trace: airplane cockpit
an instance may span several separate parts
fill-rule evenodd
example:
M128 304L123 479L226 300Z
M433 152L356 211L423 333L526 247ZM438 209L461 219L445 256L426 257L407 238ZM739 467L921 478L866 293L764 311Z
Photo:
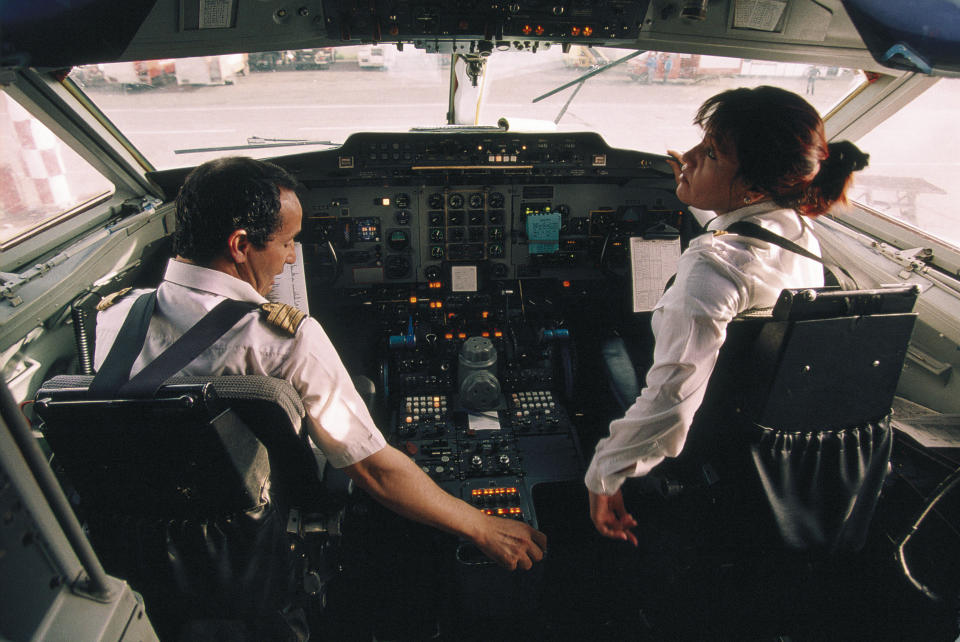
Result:
M951 3L925 0L918 9L869 0L609 0L605 2L357 2L353 0L92 0L0 9L0 347L4 377L0 434L0 639L579 640L594 635L613 639L953 639L960 633L960 244L953 201L958 139L953 110L960 95L960 11ZM132 288L156 288L171 257L176 198L186 178L202 162L230 156L261 158L282 167L295 178L303 215L294 263L285 266L268 298L315 317L337 352L383 437L445 492L498 519L516 520L542 531L549 540L544 560L530 570L502 570L469 541L391 514L301 440L271 437L275 413L249 417L247 383L168 379L153 399L87 398L96 376L97 315ZM727 89L771 85L802 95L822 115L828 139L853 141L870 154L870 166L857 174L847 202L808 222L821 247L828 288L785 292L773 307L732 322L706 398L724 412L734 395L721 381L741 381L735 414L700 410L693 431L713 436L694 440L677 459L626 486L639 521L638 546L602 538L591 523L584 475L598 441L634 401L652 358L651 314L685 251L715 216L677 198L676 154L697 145L703 132L692 123L705 99ZM873 420L882 415L892 428L884 456L848 459L851 479L869 468L869 491L818 487L811 521L839 492L873 492L856 550L783 550L772 522L727 492L742 468L722 468L722 427L749 415L756 426ZM244 629L242 611L268 603L283 616ZM167 465L180 444L225 454ZM280 575L253 573L243 560L285 559ZM295 394L284 403L296 427L304 410ZM198 504L225 502L206 526ZM257 532L228 553L229 532ZM278 383L253 382L254 387L288 396ZM304 464L315 479L288 472ZM841 285L834 274L850 276L856 286Z

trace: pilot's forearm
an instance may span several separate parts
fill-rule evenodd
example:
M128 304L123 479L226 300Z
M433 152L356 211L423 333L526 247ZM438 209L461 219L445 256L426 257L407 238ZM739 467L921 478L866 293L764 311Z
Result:
M479 535L484 515L478 510L442 490L410 459L394 448L388 446L344 470L357 484L382 504L401 515L413 520L474 541Z
M486 515L476 508L442 490L407 457L392 447L388 446L344 470L355 482L381 503L403 516L470 540L485 554L502 566L511 570L518 568L527 569L543 558L547 543L546 536L525 523Z

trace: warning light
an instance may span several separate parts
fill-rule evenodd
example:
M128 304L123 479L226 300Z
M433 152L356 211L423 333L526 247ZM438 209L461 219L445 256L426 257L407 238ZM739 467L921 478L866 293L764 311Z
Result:
M385 207L391 206L390 205L392 200L388 197L384 197L382 198L381 199L381 205Z
M489 315L489 311L485 311L482 311L481 315L483 319L487 319Z
M571 286L571 282L568 280L564 280L562 283L562 287L565 288L570 288Z
M584 26L583 29L583 35L587 37L591 36L593 32L593 28L590 26Z
M438 281L433 281L429 283L429 288L432 289L438 289L442 287L442 283Z
M462 333L462 332L458 334L458 338L461 339L466 339L466 333Z
M535 29L536 36L537 35L542 35L545 31L544 27L541 25L537 25Z
M448 313L448 319L452 319L456 316L455 313L451 312L452 313Z
M532 25L526 24L522 27L521 32L525 35L530 35L533 30L531 26Z
M572 26L571 29L571 35L574 36L579 36L581 31L580 27L578 26Z
M497 330L497 331L494 332L494 337L497 338L501 338L503 335L502 331Z
M453 334L451 333L446 333L443 337L447 340L452 340L453 338Z
M482 331L482 337L487 338L491 337L490 336L490 334L488 331L484 331L483 333Z
M412 304L416 304L418 299L414 296L411 296L409 299L409 303Z

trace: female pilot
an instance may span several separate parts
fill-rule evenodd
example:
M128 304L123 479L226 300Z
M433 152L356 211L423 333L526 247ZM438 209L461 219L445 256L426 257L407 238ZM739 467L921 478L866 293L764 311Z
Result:
M599 442L585 478L589 492L591 519L602 536L638 543L632 528L638 524L625 508L620 488L626 478L643 476L666 457L676 457L682 449L694 415L702 401L730 320L745 310L772 306L783 288L823 286L822 265L779 246L745 236L707 233L694 239L680 258L676 279L654 308L651 324L655 340L654 359L641 394L623 417L610 423L610 435ZM693 119L704 131L702 142L682 155L669 151L677 181L676 196L685 204L717 214L706 226L708 231L720 231L739 221L749 221L818 255L819 245L804 219L824 213L837 201L843 202L852 173L866 166L867 156L849 142L827 143L823 123L816 110L797 94L769 86L728 90L706 100Z

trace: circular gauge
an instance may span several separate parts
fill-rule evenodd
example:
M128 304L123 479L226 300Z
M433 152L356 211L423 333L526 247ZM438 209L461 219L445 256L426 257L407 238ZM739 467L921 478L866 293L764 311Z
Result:
M469 195L468 203L469 201L469 207L473 209L479 209L483 207L484 201L484 197L482 193L473 193Z
M430 241L435 242L442 242L444 239L444 231L442 228L430 229L429 234Z
M442 259L444 255L444 246L431 246L430 251L430 255L432 259Z
M409 246L410 238L408 232L404 230L394 230L390 232L387 241L387 245L391 250L398 251L405 249Z
M497 258L502 257L504 252L504 248L502 244L498 243L492 243L488 245L488 253L489 257L493 258Z
M439 266L428 266L424 271L425 278L429 281L434 281L439 280L441 272Z
M407 257L398 255L388 257L385 265L386 277L395 279L404 277L409 273L411 265Z
M489 239L497 241L503 239L503 228L489 228Z
M428 204L429 208L434 209L442 209L444 200L442 194L438 193L434 193L428 196Z
M454 193L449 196L448 200L448 204L450 208L455 209L459 209L463 207L464 203L464 197L458 193Z
M409 224L410 220L410 212L406 210L400 210L395 213L395 219L397 224L401 225L405 225Z
M495 192L490 194L489 199L489 206L492 208L499 208L503 207L505 200L503 194L499 192Z
M406 209L410 207L410 199L409 195L405 193L401 193L396 195L394 201L396 207L402 209Z

